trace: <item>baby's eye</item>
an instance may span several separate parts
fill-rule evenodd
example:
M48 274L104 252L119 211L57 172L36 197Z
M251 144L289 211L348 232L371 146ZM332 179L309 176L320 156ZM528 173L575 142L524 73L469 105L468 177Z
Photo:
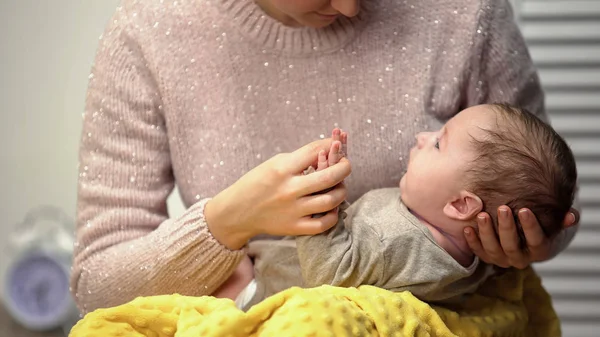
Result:
M440 139L436 139L436 142L434 146L439 150L440 149L439 140Z

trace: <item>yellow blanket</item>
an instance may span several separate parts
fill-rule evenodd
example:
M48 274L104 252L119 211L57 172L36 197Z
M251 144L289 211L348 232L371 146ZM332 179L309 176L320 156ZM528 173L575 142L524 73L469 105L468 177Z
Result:
M147 336L159 337L174 336L179 337L222 336L240 337L253 336L474 336L501 336L552 337L561 335L559 321L552 307L551 300L533 270L529 268L523 271L511 270L486 282L477 293L455 307L443 307L431 306L418 300L408 292L394 293L371 286L362 286L358 288L341 288L326 286L309 289L292 288L275 295L256 305L247 312L239 311L231 300L208 297L188 297L175 294L161 296L141 297L121 306L97 310L85 316L71 331L70 337Z

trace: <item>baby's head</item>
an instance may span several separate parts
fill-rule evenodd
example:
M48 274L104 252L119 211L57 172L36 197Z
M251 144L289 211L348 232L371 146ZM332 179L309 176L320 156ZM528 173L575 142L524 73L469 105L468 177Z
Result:
M547 236L552 237L559 233L563 227L562 222L573 203L577 176L574 157L566 142L548 125L527 111L505 105L479 105L462 111L446 123L440 131L417 134L417 144L411 151L407 171L400 183L403 201L411 210L430 223L452 235L461 236L464 226L475 224L475 218L480 211L488 212L497 226L497 208L502 205L510 206L515 216L520 208L529 208L536 216ZM524 237L516 216L520 237Z

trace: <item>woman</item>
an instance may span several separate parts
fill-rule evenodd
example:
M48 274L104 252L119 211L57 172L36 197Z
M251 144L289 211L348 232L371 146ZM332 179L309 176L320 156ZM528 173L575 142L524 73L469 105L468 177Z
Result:
M373 0L228 0L202 1L124 0L102 37L88 91L80 158L77 241L71 288L82 311L122 304L137 296L177 293L197 296L214 294L242 261L244 243L259 235L313 234L326 230L337 221L336 207L346 198L351 201L372 188L396 186L416 132L437 126L467 106L499 100L524 107L544 117L543 97L536 73L507 1L490 0L418 1ZM473 251L485 261L501 266L524 267L535 261L545 260L564 249L577 229L574 225L552 242L546 240L533 214L527 210L519 212L531 254L520 254L513 217L501 218L497 237L486 213L479 218L479 238L472 229L464 232ZM338 126L352 134L353 175L346 180L349 190L341 182L351 173L348 161L307 177L301 172L317 159L319 149L328 147L329 139L307 144ZM181 218L168 218L166 200L176 182L188 210ZM566 227L577 223L575 210L565 220ZM313 193L335 186L333 190L319 196ZM329 212L322 218L310 218L310 214Z

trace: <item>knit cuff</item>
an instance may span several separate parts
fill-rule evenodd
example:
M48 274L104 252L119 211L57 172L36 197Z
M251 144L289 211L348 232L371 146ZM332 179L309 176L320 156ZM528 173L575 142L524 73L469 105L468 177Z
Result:
M156 276L166 282L175 277L183 277L196 285L199 289L195 294L210 295L229 278L245 254L242 250L232 250L223 245L215 239L208 229L204 213L205 206L210 199L206 198L192 206L177 220L162 224L157 231L161 232L164 239L159 241L159 251L164 252L166 264L162 273Z

